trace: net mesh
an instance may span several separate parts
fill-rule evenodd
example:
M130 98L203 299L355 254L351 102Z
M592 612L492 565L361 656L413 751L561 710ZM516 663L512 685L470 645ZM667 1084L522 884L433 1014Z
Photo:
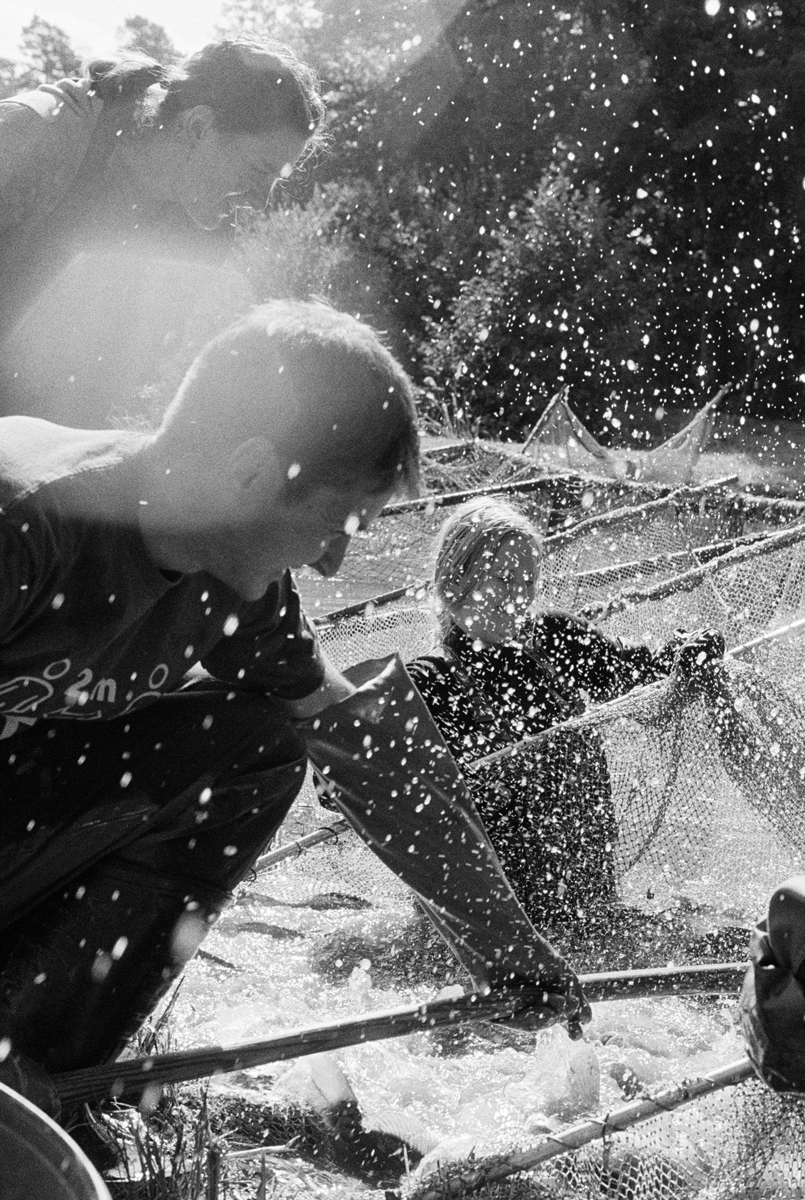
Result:
M612 867L621 904L646 916L675 909L699 922L752 922L762 910L770 893L783 876L805 869L805 813L801 802L805 765L805 708L782 686L767 675L768 651L762 663L727 662L703 692L675 678L634 692L590 712L472 773L472 794L516 778L533 801L543 787L545 773L573 778L604 811L610 805L616 821ZM551 1195L663 1200L802 1196L805 1105L781 1099L752 1081L662 1115L539 1169L537 1176ZM321 886L369 897L401 886L356 839L346 835L337 844L310 852L296 867ZM567 944L561 927L547 931L579 969L641 965L639 943L628 944L628 926L599 929L597 960L585 965ZM493 831L506 870L527 909L533 904L517 863L528 857L531 877L549 874L530 851L519 826L509 850L499 829ZM572 890L573 865L586 866L574 846L580 828L572 816L579 794L574 786L557 824L570 830L558 856ZM683 961L694 961L695 936L677 930L675 945ZM667 957L652 925L647 962ZM590 956L597 937L594 925L584 928L584 951ZM613 931L627 946L627 961L614 954ZM579 766L585 741L592 766ZM544 909L544 892L535 901Z
M368 531L356 534L350 553L335 576L324 580L309 568L300 570L297 581L308 613L319 618L347 607L363 605L403 589L419 589L432 573L436 533L454 503L485 491L503 495L524 513L545 536L546 595L550 603L574 609L618 593L625 586L643 586L674 575L699 561L692 551L705 546L723 549L736 539L773 530L804 517L805 504L740 495L716 483L676 491L569 474L538 476L531 461L510 451L483 448L483 443L466 443L451 451L459 456L445 464L456 474L445 473L443 463L426 478L432 498L406 505L389 506Z
M722 631L729 646L734 646L756 637L765 631L785 625L802 615L805 596L805 530L796 527L749 546L739 547L679 576L631 591L613 599L596 601L579 609L609 634L654 645L661 643L675 628L690 629L714 626Z
M468 774L468 783L483 812L511 882L531 915L580 971L720 957L695 937L703 926L727 929L754 923L779 880L805 869L805 637L779 637L714 671L707 685L696 688L675 677L600 706ZM610 525L588 525L549 550L550 603L572 608L597 605L602 628L629 638L660 642L676 627L718 626L732 646L804 616L805 550L799 531L697 565L701 540L777 527L799 513L759 508L742 510L740 523L726 504L703 525L702 507L665 503L649 505L649 514L625 513ZM754 1080L715 1093L556 1159L528 1175L526 1184L503 1181L477 1193L486 1197L550 1196L647 1200L796 1197L805 1196L805 1104L776 1096ZM427 605L409 600L323 626L321 639L338 666L397 652L406 660L428 651L437 636L434 618ZM368 897L406 894L403 885L351 834L305 854L292 869L304 872L307 887ZM590 880L608 876L622 910L619 926L586 926L582 940L545 917L547 907L591 906ZM283 834L290 839L333 820L308 779ZM620 583L637 578L650 584L626 603L607 599ZM672 956L657 929L670 910L679 914ZM496 813L523 796L522 820L495 827ZM525 809L550 812L550 840L543 819L529 842ZM629 912L651 933L649 942L629 933ZM681 580L672 568L693 563Z
M753 1079L735 1087L714 1093L676 1111L658 1116L629 1131L609 1135L603 1142L558 1161L541 1173L555 1194L594 1200L681 1200L692 1196L702 1200L776 1200L803 1196L805 1172L800 1148L805 1144L805 1105L775 1096Z
M473 786L482 779L490 787L504 769L534 791L540 787L542 772L566 774L574 779L564 818L571 824L562 857L580 854L572 811L581 789L600 806L613 805L616 831L611 862L622 899L644 907L647 900L663 910L683 898L691 908L753 919L783 874L805 869L805 813L801 802L805 771L805 711L793 695L749 663L726 662L708 693L695 694L674 678L601 706L473 772Z
M607 742L608 705L539 748L523 753L535 760L527 766L511 760L480 773L476 785L480 806L500 851L515 796L534 793L540 777L554 780L549 806L557 815L551 854L573 865L580 880L590 874L598 853L596 839L579 840L575 815L577 792L592 798L584 807L589 828L598 829L596 789L612 787L619 833L614 854L620 864L641 858L637 850L657 822L679 826L679 843L667 852L668 869L701 860L708 887L729 887L749 846L774 843L771 862L784 861L776 834L764 841L745 810L739 821L733 795L709 743L697 741L707 725L704 712L678 713L672 722L663 708L652 718L650 707L627 712L618 711L616 741L631 753L612 753ZM781 543L772 538L761 546L744 547L688 573L634 597L628 605L600 603L600 627L611 634L659 646L676 628L718 627L733 647L769 629L785 626L805 614L805 534L794 531ZM437 623L430 607L407 600L320 626L322 645L339 668L397 652L406 662L428 652L438 640ZM781 684L786 690L781 700L800 695L805 639L790 639L772 643L761 651L767 690ZM345 857L352 857L351 839L345 839L317 854L321 879L358 873L363 889L396 886L372 854L356 850L358 862L345 867ZM647 526L656 547L657 531L671 525L675 537L683 537L675 514L664 505L653 506L651 521L627 515L607 528L608 557L640 550L636 535ZM530 798L516 823L511 853L502 852L504 867L515 880L523 873L555 875L543 851L544 831L537 822L531 832L532 847L527 868L523 866L522 839L532 819ZM309 780L283 836L296 838L329 820ZM697 787L678 796L671 785L678 772L690 780L689 759L695 758ZM663 903L670 899L658 879L624 884L629 891L653 887ZM577 556L587 562L595 553L595 527L583 533L587 546ZM761 899L775 880L767 871L750 900ZM676 762L674 770L646 772L647 763ZM706 863L706 847L724 864L720 871ZM626 552L612 536L625 529ZM560 736L571 739L558 762ZM756 712L763 692L749 698ZM572 879L561 881L573 897ZM710 807L710 796L720 796L718 807ZM565 781L561 793L557 792L557 779ZM520 777L530 779L526 793Z
M699 526L698 513L669 500L619 511L616 519L586 521L568 535L547 539L541 581L545 606L575 611L595 602L611 598L627 586L642 586L670 578L700 564L694 549L703 533L700 528L691 528L691 515ZM726 528L707 530L715 538L726 533Z

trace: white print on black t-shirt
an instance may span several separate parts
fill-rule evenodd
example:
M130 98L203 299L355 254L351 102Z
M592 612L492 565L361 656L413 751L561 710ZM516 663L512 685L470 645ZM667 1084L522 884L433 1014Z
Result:
M89 686L93 679L92 669L86 668L80 672L76 681L67 690L65 694L69 705L77 704L84 707L92 699L114 703L116 697L116 683L114 679L100 678L90 690Z
M118 699L118 686L115 678L105 677L95 678L91 668L83 668L64 693L64 704L60 707L48 706L46 714L41 712L42 707L55 696L54 682L64 677L71 669L71 659L62 659L48 665L39 676L23 675L0 684L0 716L7 718L4 727L0 727L0 739L10 737L21 724L31 725L37 715L97 721L105 716L121 715L142 704L158 698L171 673L166 663L158 663L150 673L145 690L139 693L128 691L125 696L126 704L116 712L109 712L108 706L114 706Z
M5 714L24 714L32 712L43 702L53 696L55 690L51 682L63 677L70 669L72 662L68 659L62 659L47 666L41 676L22 675L0 684L0 711Z

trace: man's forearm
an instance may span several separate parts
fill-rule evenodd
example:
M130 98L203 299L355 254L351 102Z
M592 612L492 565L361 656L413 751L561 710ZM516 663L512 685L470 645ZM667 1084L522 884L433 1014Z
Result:
M302 720L314 716L322 710L347 698L355 692L355 685L337 669L328 656L322 654L324 665L324 677L318 689L302 699L285 701L286 706L291 716L296 720Z

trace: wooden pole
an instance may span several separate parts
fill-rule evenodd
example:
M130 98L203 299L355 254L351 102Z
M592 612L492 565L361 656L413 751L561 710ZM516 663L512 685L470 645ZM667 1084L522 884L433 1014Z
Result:
M775 642L790 640L805 633L805 618L800 618L784 626L767 632L747 642L735 647L728 651L726 656L742 659L749 657L755 650Z
M514 992L475 993L294 1030L265 1039L228 1048L215 1046L117 1062L58 1074L54 1078L62 1104L135 1095L159 1085L177 1083L317 1053L454 1024L511 1019L527 1012L531 1021L547 1027L561 1018L542 989L524 988ZM580 983L591 1002L658 995L708 994L737 990L747 964L722 964L599 973L579 976Z

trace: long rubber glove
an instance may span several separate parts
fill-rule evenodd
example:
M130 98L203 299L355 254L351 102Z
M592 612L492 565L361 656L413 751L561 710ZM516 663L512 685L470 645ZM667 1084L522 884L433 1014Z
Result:
M748 1055L757 1073L769 1087L778 1092L805 1095L805 876L794 876L779 885L770 899L767 918L756 926L750 938L750 964L745 977L739 1003L739 1017Z
M352 826L383 862L416 893L439 931L469 973L476 989L534 986L545 988L545 1004L562 1015L572 1036L580 1035L579 1024L590 1019L590 1011L577 979L564 960L535 930L509 885L458 768L401 660L397 656L364 664L346 674L354 679L373 675L347 699L300 723L311 761L334 786L334 800Z

